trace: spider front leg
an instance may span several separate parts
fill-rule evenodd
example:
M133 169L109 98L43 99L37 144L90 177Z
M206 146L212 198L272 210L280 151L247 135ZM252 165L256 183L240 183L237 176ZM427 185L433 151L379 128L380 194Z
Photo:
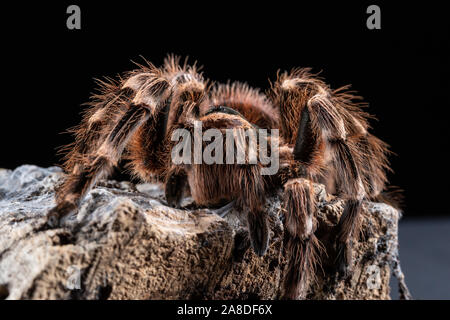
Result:
M188 184L187 176L185 170L180 166L172 166L171 170L167 175L165 183L165 195L168 205L175 208L180 208L183 193Z
M315 235L317 206L311 179L319 170L322 159L320 152L323 148L323 141L313 126L310 110L306 107L301 111L293 154L294 163L291 163L291 170L297 172L293 175L298 177L288 180L284 187L285 227L286 225L285 243L288 260L284 285L285 290L284 297L290 299L305 299L309 285L315 278L318 260L318 251L320 247L318 240Z
M288 258L288 263L284 283L285 292L284 297L288 299L305 299L309 283L314 280L318 258L318 254L319 242L314 234L316 227L316 219L315 214L317 209L311 181L301 178L289 180L284 186L284 192L285 224L286 228L285 237L285 248Z
M250 240L254 251L260 257L264 256L268 249L270 237L269 236L269 231L268 218L267 214L264 210L252 211L248 211L247 224L249 231Z
M255 253L259 256L264 255L268 248L269 242L269 228L268 215L264 207L266 190L264 177L261 173L261 163L251 163L250 158L246 156L247 144L245 138L245 130L254 130L253 126L240 115L227 113L215 108L214 111L205 115L200 118L204 132L214 129L217 135L214 141L218 141L224 147L215 149L214 155L221 158L206 160L196 164L192 160L185 168L192 197L197 205L209 207L222 205L227 203L230 204L217 210L223 214L233 207L245 218L249 233L249 238ZM184 121L183 126L190 131L189 137L195 137L194 121ZM167 181L178 181L179 171L175 166L170 177ZM177 189L166 185L166 191ZM191 139L193 151L195 151L194 139ZM241 154L245 158L240 158ZM231 159L227 157L232 155Z

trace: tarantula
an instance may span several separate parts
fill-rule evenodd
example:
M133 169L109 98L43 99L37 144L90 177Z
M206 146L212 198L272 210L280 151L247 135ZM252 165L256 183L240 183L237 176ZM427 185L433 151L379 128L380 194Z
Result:
M352 259L352 243L359 234L361 225L360 212L363 200L377 198L387 183L386 172L389 168L386 144L368 132L368 114L362 111L360 99L348 91L348 86L332 91L318 75L311 74L310 69L295 69L290 72L279 73L266 94L241 83L211 85L195 65L179 64L179 58L169 56L160 68L148 62L116 80L99 81L101 91L93 96L79 126L74 128L75 142L64 148L66 152L64 168L67 175L56 195L56 206L49 212L48 225L55 226L60 218L77 209L80 200L99 179L108 175L121 158L127 158L130 172L146 182L158 178L164 182L166 198L169 205L178 207L184 190L189 190L197 206L234 208L243 213L247 222L251 244L257 255L264 256L269 244L269 224L264 205L268 195L282 188L287 262L284 284L284 297L290 299L305 298L307 285L315 276L319 243L315 235L317 205L313 192L313 182L324 183L328 192L346 199L344 211L338 226L336 266L338 273L345 276L349 272ZM171 136L176 129L183 128L193 133L196 120L200 121L205 129L215 128L221 131L252 128L279 129L280 138L266 137L266 141L278 139L279 171L273 175L261 175L260 171L265 165L260 162L239 164L174 163L171 159L171 150L174 146Z

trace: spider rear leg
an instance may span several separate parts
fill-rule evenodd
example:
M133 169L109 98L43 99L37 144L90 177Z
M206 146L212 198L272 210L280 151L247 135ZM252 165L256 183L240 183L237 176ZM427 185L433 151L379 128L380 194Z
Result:
M87 155L80 155L79 163L74 167L73 171L69 174L57 193L56 206L49 211L47 224L51 227L55 227L59 225L59 219L68 214L72 211L77 208L80 200L93 185L101 178L109 174L111 170L118 162L129 139L134 133L150 116L150 111L146 106L131 104L129 108L115 124L98 149L91 154Z

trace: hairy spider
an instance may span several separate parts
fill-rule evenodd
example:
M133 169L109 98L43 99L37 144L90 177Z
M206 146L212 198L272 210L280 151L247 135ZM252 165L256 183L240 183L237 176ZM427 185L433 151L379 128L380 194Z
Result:
M179 63L179 58L169 56L160 69L150 63L126 74L117 81L109 79L99 82L101 89L92 99L80 125L72 130L76 141L63 149L67 151L64 168L67 175L56 196L56 205L49 213L49 225L56 225L61 217L77 209L80 200L98 179L107 176L122 157L129 160L130 171L145 182L157 178L164 182L167 203L178 208L184 190L189 190L196 204L200 206L214 207L228 203L227 209L233 207L244 214L247 221L251 243L255 253L261 256L266 252L269 242L269 226L264 206L267 195L284 188L285 246L288 262L284 281L284 297L290 299L305 298L307 285L315 276L319 243L315 235L317 206L312 191L312 182L324 183L328 192L347 200L338 228L336 265L338 273L347 275L352 261L352 243L360 231L360 210L363 200L377 198L387 182L385 171L389 169L386 156L388 152L386 144L368 132L368 114L361 110L360 98L348 91L348 86L333 91L316 75L312 75L309 69L298 69L280 74L265 95L241 83L209 85L195 66ZM265 165L260 162L239 164L173 163L170 152L174 146L171 136L176 129L183 128L194 134L195 121L200 121L205 129L213 128L221 131L252 128L279 129L280 137L266 136L266 141L278 140L278 150L280 171L273 175L263 175L259 172Z

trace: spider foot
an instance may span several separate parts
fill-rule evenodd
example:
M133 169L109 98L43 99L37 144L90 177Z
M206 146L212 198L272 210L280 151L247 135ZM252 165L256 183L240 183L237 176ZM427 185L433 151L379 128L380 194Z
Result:
M233 257L236 262L242 262L244 256L247 251L251 246L251 245L248 233L246 230L241 230L236 233L234 240L234 244Z
M235 201L234 199L233 201L220 208L216 209L215 212L218 215L223 218L231 212L234 207Z
M61 202L51 209L48 213L46 217L45 225L44 225L46 229L52 229L57 228L61 226L61 218L65 216L75 209L76 207L73 203L69 202Z
M256 254L261 257L265 254L268 248L269 242L269 231L267 217L263 215L255 215L249 214L248 219L248 226L250 238L251 243L255 253Z
M339 243L337 246L337 254L335 262L337 277L338 280L346 280L351 276L352 270L353 259L352 258L352 251L350 245L346 243Z
M183 196L183 192L186 184L186 175L183 173L174 173L169 175L168 179L165 185L165 194L166 200L169 206L177 209L181 208L181 204Z
M235 200L234 200L227 204L222 207L215 209L206 209L206 211L212 214L215 214L223 218L230 213L232 209L233 209L235 204Z

